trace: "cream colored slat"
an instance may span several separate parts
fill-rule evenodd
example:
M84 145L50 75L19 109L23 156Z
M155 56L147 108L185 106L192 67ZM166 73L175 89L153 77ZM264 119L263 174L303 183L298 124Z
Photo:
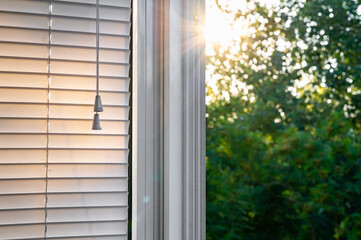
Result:
M1 234L0 239L8 240L13 239L22 239L31 238L36 239L36 238L40 239L44 239L45 230L44 232L45 225L44 224L40 225L41 224L37 225L33 225L15 226L0 226L0 232Z
M128 236L126 235L116 235L108 236L103 235L99 236L83 237L82 236L81 240L128 240ZM66 237L68 238L52 238L52 240L79 240L79 238L72 238Z
M52 47L52 59L74 60L87 61L94 61L96 58L96 50L94 49L75 48L59 47L54 47L56 46Z
M14 27L33 28L44 29L48 29L49 25L49 17L47 16L41 16L24 14L14 13L1 13L0 16L0 26Z
M92 106L65 106L51 105L50 108L50 117L53 118L60 118L83 119L92 119L94 114L93 111L94 107ZM104 110L101 114L102 118L102 120L111 119L127 120L128 118L129 112L129 108L125 107L113 107L103 106Z
M46 135L14 135L0 134L0 149L25 148L42 148L46 147L47 139Z
M114 150L108 151L110 150L75 150L71 151L67 150L49 150L49 163L122 163L126 164L128 159L128 150L120 150L118 151Z
M0 27L0 41L11 42L21 42L41 44L46 44L50 41L48 38L49 34L47 30L38 30L16 29ZM69 33L65 32L52 32L52 41L53 45L63 45L76 46L91 47L95 47L95 41L96 35L94 34ZM125 49L129 49L130 43L130 37L126 36L116 36L100 35L100 48Z
M5 87L29 87L42 88L46 88L48 84L48 78L46 75L34 74L14 73L0 73L0 86Z
M45 105L41 105L21 104L9 104L1 103L0 106L0 117L13 117L22 118L20 117L29 118L45 118L47 115L47 106ZM0 100L5 102L9 99L5 98L4 98Z
M128 179L117 179L51 179L48 184L48 192L52 193L53 192L79 192L77 193L86 192L104 192L109 191L107 192L122 191L127 191L128 187Z
M129 49L130 47L130 37L126 37L110 36L100 36L100 47L107 48L112 48L125 49Z
M7 211L0 211L0 226L6 224L20 224L39 223L44 222L44 210L25 210L21 211L21 214L19 214L19 211L14 210L11 210Z
M106 5L114 6L129 7L130 9L131 5L131 0L100 0L100 3ZM91 0L94 2L95 4L95 0Z
M22 13L47 14L49 13L49 3L46 1L42 2L42 1L15 0L14 0L0 0L0 11L8 11ZM75 4L70 1L65 2L57 1L53 1L53 14L56 15L78 17L91 18L95 18L95 5L89 5ZM100 19L127 21L131 20L130 19L130 8L114 8L110 6L100 6Z
M49 35L48 31L40 30L35 30L19 29L15 29L0 27L0 41L21 42L33 43L46 44L49 42Z
M0 179L23 178L41 178L45 176L46 174L46 168L45 164L41 165L4 165L0 166Z
M0 102L19 102L40 103L46 103L47 101L47 90L23 89L12 89L0 88Z
M130 35L130 28L131 24L127 22L112 22L100 21L100 33L107 34L112 34L116 33L118 35L122 35L122 34L126 35ZM117 29L117 31L114 31L114 29Z
M23 59L4 58L0 58L0 71L11 72L19 72L40 73L46 73L47 71L48 61L46 60Z
M92 124L92 120L88 121L72 120L50 120L50 126L49 133L61 133L94 134L128 134L129 122L102 122L102 131L95 131L90 128ZM2 128L1 124L3 120L0 120L0 132Z
M0 0L0 10L5 11L11 11L28 13L43 14L48 14L49 12L49 2L45 1L39 1L19 0Z
M109 50L101 50L99 56L100 54L100 61L104 62L123 63L129 63L130 59L130 52L123 51Z
M95 29L96 21L92 20L84 19L73 19L58 17L53 17L53 29L56 30L72 31L79 32L95 33ZM100 34L124 35L130 35L130 23L126 22L116 22L100 21ZM114 31L115 28L118 31Z
M94 34L87 34L75 33L57 32L53 32L52 35L52 44L67 45L83 46L88 47L95 47L96 43L96 35Z
M65 2L53 1L53 14L61 16L79 17L86 18L91 18L96 19L96 6L94 5L78 4L74 4L70 2ZM99 13L99 18L102 20L111 20L126 21L130 21L130 8L117 8L105 6L100 6Z
M48 211L48 215L47 219L49 223L54 222L58 222L81 221L95 221L118 220L127 220L123 218L127 215L128 207L118 207L116 208L107 208L73 209L51 209Z
M50 102L53 103L70 103L75 104L73 103L80 104L93 104L94 100L95 92L89 92L71 91L55 90L51 90L50 93ZM108 93L102 93L102 101L104 105L128 105L129 101L129 93L110 93L106 92Z
M44 179L32 180L27 179L25 180L4 180L0 181L0 190L1 194L9 194L28 193L38 193L45 192L45 181Z
M23 14L15 13L0 13L0 26L16 27L31 28L42 29L46 30L49 28L48 24L49 16L39 16ZM73 19L58 17L53 16L53 30L73 31L78 32L95 33L95 21L86 19ZM100 21L100 34L123 35L130 35L130 23L126 22L114 22ZM114 29L118 29L115 33Z
M47 131L47 120L36 120L16 119L0 119L0 132L3 133L46 133Z
M72 0L72 2L77 3L94 4L96 3L96 0ZM67 2L70 0L55 0L58 2ZM101 4L101 1L100 2Z
M46 118L47 107L46 103L37 105L31 104L24 104L16 103L14 104L0 103L0 118L22 118L26 119L31 118ZM91 120L93 116L92 112L93 106L78 106L56 105L50 105L50 118L61 119L67 120L68 119ZM122 107L114 106L116 107L105 106L104 108L107 112L102 113L102 120L113 121L118 121L128 120L129 108L125 106L126 107ZM22 111L25 114L21 114Z
M48 53L49 49L48 46L30 45L26 44L10 43L0 43L0 55L3 56L15 57L32 58L48 58Z
M51 79L51 85L50 83L51 88L70 89L92 90L96 90L96 77L81 77L59 76L52 76ZM100 91L129 91L129 79L103 78L99 79L100 83ZM0 82L1 80L1 74L0 76Z
M88 194L90 193L80 193L76 194L48 194L48 205L50 208L55 207L85 207L96 206L100 207L105 206L103 207L110 206L126 206L127 204L128 195L125 193L104 193L100 194L94 193ZM50 183L53 180L49 180Z
M98 222L94 223L79 223L57 224L48 224L48 230L47 237L66 237L68 236L73 237L86 235L87 236L92 235L123 234L127 234L127 222L106 222L104 223Z
M34 58L48 58L48 54L49 48L45 45L34 45L15 43L0 43L0 56L11 57ZM69 47L61 47L53 46L51 49L51 55L52 59L56 59L74 61L96 61L96 50L94 49L79 48ZM120 63L129 63L130 53L125 51L105 50L100 50L99 58L101 62Z
M51 73L58 74L65 74L88 75L95 75L96 68L96 64L94 63L86 63L58 61L52 61L51 64ZM129 65L102 64L99 65L100 76L119 77L128 77L129 71ZM0 58L0 62L1 64L1 60Z
M52 44L75 46L94 47L96 46L96 35L94 34L71 33L64 32L52 32ZM129 49L130 43L130 36L116 36L100 35L99 40L100 48L124 49Z
M1 196L0 199L0 210L4 210L17 209L21 209L40 208L44 208L46 199L45 194L40 194L36 195L19 195ZM10 182L13 180L8 180L6 181Z
M100 67L100 75L114 77L128 77L129 75L129 65L122 65L104 64L100 64L99 69Z
M47 155L45 150L0 150L0 164L4 164L9 163L13 164L24 163L45 163L46 161L46 157ZM0 193L2 192L0 189Z
M101 0L98 2L102 5L105 5L119 7L126 7L130 8L131 6L131 0ZM72 0L72 2L81 3L92 4L96 4L96 0ZM55 0L58 2L66 2L70 0L68 0Z
M76 31L95 33L96 26L96 22L91 20L81 19L76 19L78 20L64 18L58 17L54 17L53 20L53 29L59 30ZM126 29L126 24L124 24L124 33Z
M88 148L97 149L122 149L128 147L128 136L98 136L94 135L90 136L80 136L58 135L49 135L49 148L77 148L90 149ZM1 144L1 138L0 141Z
M108 164L100 165L89 165L91 164L82 165L70 164L72 165L58 164L54 165L49 165L49 178L56 177L66 178L69 177L123 177L127 177L127 166L123 165L106 165ZM4 166L4 171L8 169L14 170L17 168L10 168L13 166ZM0 178L5 174L0 169ZM38 169L32 168L32 170L36 171ZM11 176L13 174L7 174ZM31 169L29 168L23 168L26 169ZM30 166L33 167L35 166Z
M69 47L60 47L52 46L52 59L72 60L87 61L96 61L96 49L77 48ZM99 58L100 62L123 63L129 63L130 53L126 51L104 50L99 50ZM1 50L1 43L0 48Z
M48 16L39 16L22 14L10 13L0 13L0 26L41 29L48 30ZM83 19L79 19L75 20L66 18L57 17L53 16L53 31L71 31L83 33L95 33L95 21L91 20ZM130 32L130 23L124 22L108 22L100 21L100 34L107 34L117 36L129 36ZM114 28L118 30L114 33Z
M96 9L94 6L90 5L73 4L68 2L60 2L54 1L53 4L53 15L71 16L87 18L95 18L96 13Z
M128 187L127 179L121 178L111 178L109 179L52 179L49 182L48 191L49 193L70 192L78 193L85 192L112 192L127 191ZM31 180L27 179L21 180L9 180L1 180L0 183L1 194L14 194L45 193L45 179L37 179Z
M130 21L131 14L131 10L128 8L122 8L104 7L104 6L100 8L99 13L101 19L115 20L122 21Z

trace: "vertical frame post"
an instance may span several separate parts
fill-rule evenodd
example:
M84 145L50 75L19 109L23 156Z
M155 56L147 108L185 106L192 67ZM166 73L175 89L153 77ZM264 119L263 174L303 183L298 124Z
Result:
M133 185L132 240L205 240L205 56L205 45L203 35L205 1L201 0L134 0L133 13L133 124L133 167L132 171Z

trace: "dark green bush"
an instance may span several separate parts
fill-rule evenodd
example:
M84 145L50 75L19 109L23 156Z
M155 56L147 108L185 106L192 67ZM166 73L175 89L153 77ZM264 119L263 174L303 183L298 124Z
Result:
M360 240L361 236L361 31L361 18L358 11L360 5L358 1L327 0L313 1L284 0L278 7L270 8L259 4L253 9L235 11L236 18L242 22L256 15L256 21L249 26L257 30L253 36L243 36L236 44L248 43L248 48L233 55L229 48L225 50L215 45L215 55L209 57L208 62L222 78L217 84L220 93L209 87L207 95L213 98L207 109L207 240L226 240L230 239L255 240L325 240L339 239ZM277 42L280 38L292 44L281 52L277 49ZM234 79L247 85L235 93L231 89ZM310 79L304 87L297 87L297 82L302 81L306 74ZM274 49L268 57L264 53L270 49ZM303 42L305 47L300 48L298 42ZM222 92L227 92L230 97L226 97Z

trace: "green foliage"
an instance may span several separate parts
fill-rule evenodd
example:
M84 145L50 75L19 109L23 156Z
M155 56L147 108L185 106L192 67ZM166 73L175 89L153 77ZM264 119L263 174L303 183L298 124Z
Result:
M236 20L249 22L249 28L255 28L254 34L242 36L234 45L224 49L220 46L214 46L215 54L208 57L208 64L214 68L214 74L222 77L217 83L217 91L209 86L207 95L213 98L208 106L207 129L207 240L228 240L232 239L253 240L323 240L340 239L357 240L361 239L361 42L361 18L357 11L360 5L357 0L330 0L308 1L283 0L280 5L269 7L250 1L253 7L235 11L220 3L220 7L234 16ZM232 86L238 88L237 92L232 91ZM231 50L239 46L237 53Z

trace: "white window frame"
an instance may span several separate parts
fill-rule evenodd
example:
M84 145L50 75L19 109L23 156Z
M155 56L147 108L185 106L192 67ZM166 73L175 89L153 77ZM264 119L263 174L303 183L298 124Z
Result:
M203 35L205 0L133 0L133 30L132 123L132 240L205 240L205 59L205 45Z

